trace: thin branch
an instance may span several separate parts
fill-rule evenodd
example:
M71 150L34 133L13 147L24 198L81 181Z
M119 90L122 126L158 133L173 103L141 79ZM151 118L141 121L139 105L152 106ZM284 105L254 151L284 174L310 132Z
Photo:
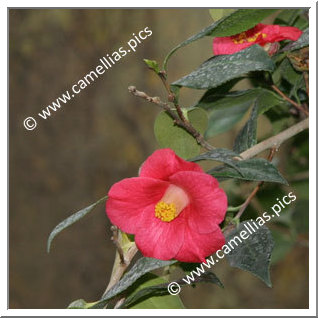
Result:
M308 118L296 124L276 135L265 140L260 143L259 143L245 151L240 154L240 157L244 160L249 159L268 149L273 148L274 148L278 149L281 144L285 141L299 133L309 128L309 120Z
M122 248L118 239L118 228L112 224L111 229L113 233L113 237L112 235L111 239L116 246L120 259L120 264L125 264L125 262L124 253Z
M116 259L115 261L113 273L112 272L111 278L107 287L103 295L104 297L108 291L116 284L117 284L128 267L130 265L131 261L137 252L138 250L136 245L134 243L128 250L125 254L125 263L116 265Z
M283 142L304 130L309 127L309 120L308 118L304 120L285 130L277 135L270 138L260 143L241 153L240 157L245 160L253 157L267 149L271 149L268 160L271 161L275 153ZM234 220L238 220L241 216L264 182L259 182L252 192L245 201L241 207L239 211L234 218ZM229 231L229 227L224 229L224 233Z
M273 85L271 87L282 97L291 104L295 107L300 111L304 113L308 118L309 114L308 111L303 108L302 106L291 99L280 90L277 86Z
M155 104L165 110L172 118L177 126L184 128L187 132L193 136L201 146L208 150L211 150L216 149L206 141L201 133L196 130L186 118L184 122L171 108L168 104L169 103L162 102L159 97L151 97L149 96L145 93L137 90L135 86L130 86L129 88L128 86L128 91L135 96L142 98L150 102ZM180 111L182 112L181 108ZM177 110L178 112L178 107Z

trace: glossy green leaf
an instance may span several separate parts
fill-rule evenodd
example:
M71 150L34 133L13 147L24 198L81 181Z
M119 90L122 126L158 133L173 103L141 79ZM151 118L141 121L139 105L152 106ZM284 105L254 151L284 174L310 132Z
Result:
M75 213L57 225L50 234L47 243L47 251L49 254L51 246L53 240L61 231L70 226L82 218L89 213L98 205L105 202L106 201L108 196L106 196L89 206Z
M252 104L255 98L255 93L252 89L247 91L233 92L226 95L221 96L215 95L211 95L210 98L201 99L197 106L206 109L208 113L208 127L205 134L205 138L209 138L219 134L227 131L233 127L237 123L241 120L249 108Z
M217 148L212 150L195 157L188 160L193 162L205 160L211 160L219 162L222 162L232 167L240 172L239 168L237 165L238 161L233 159L233 157L237 157L240 155L237 153L232 151L232 150L221 148Z
M249 29L250 29L260 22L265 18L270 15L276 11L275 9L240 9L229 15L215 28L213 30L209 35L213 36L222 37L229 36L240 33Z
M219 55L211 58L205 62L197 69L191 73L172 83L172 85L200 89L209 89L220 85L232 79L241 77L245 74L251 71L274 71L275 67L274 63L265 51L258 45L254 45L243 50L231 55Z
M298 50L299 49L309 45L309 29L307 28L303 33L299 39L297 41L293 42L292 42L287 45L281 50L282 52Z
M139 303L131 307L130 306L144 298L151 297L149 300L157 301L156 306L158 306L159 301L161 305L160 307L149 307L152 308L176 308L174 307L168 307L167 304L163 301L164 297L163 295L169 295L168 288L169 282L166 283L162 283L158 285L154 285L144 288L137 288L138 292L134 293L130 296L128 296L123 306L123 307L136 308L150 308L143 305ZM194 275L193 282L191 279L192 285L199 283L210 283L215 284L223 288L223 284L216 275L212 272L207 271L198 276ZM181 279L175 282L178 283L180 287L184 286L188 286L187 282ZM195 264L194 270L199 266L202 264ZM146 305L151 306L151 302ZM170 297L179 297L175 296L167 296ZM161 277L161 282L164 281ZM157 282L160 283L159 278ZM160 297L153 297L155 296L162 296ZM154 283L154 281L151 282Z
M209 9L209 12L214 22L215 22L221 19L222 18L227 16L237 10L235 9Z
M209 91L204 95L196 106L207 110L209 118L208 127L205 134L207 138L220 134L230 129L241 120L251 105L252 106L255 102L257 98L258 102L258 115L265 113L272 107L285 104L285 101L279 96L273 92L262 88L256 88L248 90L233 92L224 95L215 93L208 94Z
M257 142L257 126L258 112L258 108L257 99L251 113L250 117L238 134L235 140L233 149L236 153L240 153L250 148L256 144Z
M163 64L164 70L167 70L167 65L168 61L173 54L180 48L185 46L206 36L228 36L236 34L249 29L253 27L258 23L271 14L277 10L273 9L239 9L217 21L202 30L196 34L190 37L186 40L178 45L169 52L165 59Z
M200 152L201 146L197 142L197 140L184 129L176 125L175 125L174 121L167 112L160 112L155 121L154 128L154 133L160 147L163 148L170 148L174 150L178 156L186 159L198 155ZM204 134L206 129L208 120L206 112L203 109L195 108L190 110L185 114L190 122L200 133Z
M134 283L141 277L147 273L159 268L167 266L175 263L177 261L162 261L157 259L144 257L137 261L134 265L123 277L119 282L115 285L106 293L102 297L92 308L102 308L106 304L108 300L121 293L124 291Z
M226 257L232 267L236 267L249 272L256 276L265 282L267 286L271 287L270 275L269 270L271 255L274 245L273 239L269 230L265 225L259 226L252 220L246 221L239 224L239 226L226 237L226 245L230 247L231 251ZM249 236L243 235L247 239L242 239L240 235L241 231L245 231ZM258 229L253 225L253 221L257 225Z
M214 102L221 98L222 98L227 94L231 94L231 92L229 92L238 82L244 78L245 77L239 77L241 78L236 78L229 81L217 87L207 90L200 99L196 106L197 106L202 103L203 108L206 108L203 106L207 106L208 109L210 103ZM176 86L171 86L174 87Z
M163 278L153 274L149 273L143 276L143 282L139 283L139 279L135 284L139 284L132 294L127 297L121 308L140 309L183 309L185 308L179 296L177 295L170 295L168 291L167 287L169 283Z
M287 185L289 184L287 182L272 163L262 158L253 158L246 160L238 161L236 167L239 169L240 173L235 169L231 167L227 166L222 166L214 168L208 171L208 173L221 180L232 178L244 180L255 181L275 182Z

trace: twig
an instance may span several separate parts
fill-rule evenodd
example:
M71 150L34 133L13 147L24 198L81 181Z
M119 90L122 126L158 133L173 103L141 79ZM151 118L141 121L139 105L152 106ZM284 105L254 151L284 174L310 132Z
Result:
M271 87L281 96L287 101L295 107L300 111L304 113L308 118L309 114L308 111L304 109L301 105L297 103L284 94L277 86L273 85Z
M151 97L149 96L145 93L137 90L135 86L130 86L129 88L128 86L128 91L135 96L142 98L148 101L157 105L163 109L171 116L174 121L174 123L178 126L183 128L194 137L201 146L208 150L212 150L215 148L207 142L204 138L202 134L195 129L188 120L182 120L171 108L168 104L169 103L162 102L159 97ZM181 108L179 111L183 112L182 111ZM177 111L178 113L178 109L176 106Z
M266 150L274 147L274 148L278 149L281 144L285 141L297 134L301 132L309 127L309 120L308 118L296 124L276 135L265 140L260 143L259 143L245 151L240 154L240 157L244 160L249 159L253 157Z
M120 308L123 304L126 298L124 297L122 297L122 298L118 300L114 307L114 309L116 309Z
M112 224L111 229L113 233L113 237L112 235L111 239L116 246L120 259L120 264L125 264L125 262L124 253L122 248L118 239L118 228Z
M125 254L125 263L116 265L116 259L115 261L114 268L112 273L111 278L107 287L103 295L104 297L108 291L120 280L125 271L128 267L130 265L131 261L137 252L138 250L136 245L134 243L128 250Z

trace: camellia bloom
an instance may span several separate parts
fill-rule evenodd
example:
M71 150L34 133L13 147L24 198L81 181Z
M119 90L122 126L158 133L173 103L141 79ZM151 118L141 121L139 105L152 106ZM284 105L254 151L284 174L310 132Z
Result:
M302 32L301 30L295 27L272 25L258 24L251 29L235 35L227 37L215 37L213 40L213 51L214 55L227 54L231 54L235 53L255 44L260 44L258 45L264 46L269 43L273 43L278 42L284 40L291 40L295 41L301 36Z
M220 188L216 179L205 173L198 164L186 161L177 156L171 149L162 149L156 151L145 161L140 170L139 177L127 178L115 184L111 187L106 205L106 212L111 222L125 232L135 235L135 243L144 256L165 260L174 259L184 262L203 262L207 256L211 255L225 244L225 239L219 225L223 221L227 208L227 198L225 192Z

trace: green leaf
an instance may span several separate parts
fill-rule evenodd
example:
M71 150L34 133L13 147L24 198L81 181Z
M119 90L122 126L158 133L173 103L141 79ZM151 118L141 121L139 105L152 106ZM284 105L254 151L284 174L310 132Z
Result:
M198 69L176 81L172 85L192 88L197 89L209 89L220 85L235 78L241 77L245 74L251 71L274 71L275 67L274 63L265 51L258 45L254 45L243 50L231 55L220 55L212 57L201 65Z
M220 20L201 30L201 31L194 35L190 37L186 40L175 47L167 54L163 63L163 67L166 72L167 70L167 65L168 61L173 54L179 49L187 45L204 37L205 36L210 35L214 28L216 28L224 19L228 18L226 17Z
M300 233L308 233L309 229L309 201L300 199L300 200L296 202L296 207L295 205L294 210L292 216L292 221L297 232ZM297 200L299 197L297 193L297 195ZM308 194L309 192L309 188L307 193ZM309 186L308 184L307 182L307 186Z
M66 308L69 309L88 309L95 305L97 302L88 303L84 300L83 299L79 299L74 301Z
M229 262L230 266L242 269L251 273L264 281L267 286L271 287L270 275L269 270L271 255L274 245L274 243L269 229L264 225L260 227L257 224L258 230L253 224L253 219L248 221L245 221L239 224L239 226L226 237L226 245L232 248L230 253L226 255L227 259ZM246 239L242 239L240 235L243 230L249 235ZM250 227L251 225L255 232ZM242 235L245 237L248 235Z
M289 58L285 58L280 65L278 69L278 70L280 73L282 78L283 78L291 84L294 85L298 82L300 77L304 78L303 77L302 74L294 70L294 69L288 59Z
M289 44L284 47L281 51L281 52L292 51L297 50L306 46L309 46L309 29L307 28L303 33L299 39L297 41L289 43Z
M221 148L217 148L190 159L187 160L194 162L204 160L211 160L225 163L230 166L239 171L240 173L239 167L237 167L237 163L238 161L233 159L233 157L239 157L239 154L228 149Z
M224 97L227 94L231 94L231 92L229 92L238 82L244 78L245 77L240 77L242 78L236 78L229 81L217 87L207 90L201 98L199 102L196 106L198 106L198 104L206 105L208 109L210 103L214 102L219 99ZM177 86L171 86L174 87L179 87Z
M197 140L184 129L176 125L173 120L168 113L163 111L164 112L159 113L155 121L154 126L154 133L160 147L163 148L170 148L174 150L178 156L186 159L198 155L200 152L201 146L197 142ZM203 135L206 129L208 120L206 112L204 110L197 108L193 108L195 109L188 110L185 115L193 126Z
M240 9L227 16L209 35L213 36L222 37L234 35L250 29L260 22L265 18L270 15L276 11L275 9Z
M206 172L221 180L232 178L244 180L255 181L275 182L284 184L288 185L287 181L285 180L274 165L270 162L262 158L254 158L246 160L238 161L236 165L240 172L233 168L228 166L223 166L217 167L212 169Z
M271 230L271 233L274 240L274 248L272 252L271 260L271 264L274 264L285 258L284 257L290 252L295 242L294 241L290 236L285 234L280 231L276 230Z
M143 257L137 261L134 265L123 277L119 282L115 285L105 294L102 297L92 308L100 308L104 306L108 300L121 293L124 291L145 274L159 268L167 266L175 263L175 260L169 261L163 261L156 259Z
M153 274L148 273L136 282L138 285L134 292L127 297L121 308L140 309L183 309L185 308L179 296L177 295L170 295L168 291L167 287L169 283L163 278ZM142 278L144 282L139 283Z
M144 61L150 69L155 71L158 75L159 73L160 72L158 63L154 60L152 60L144 59Z
M250 117L244 126L240 131L237 136L235 140L233 150L238 153L240 153L248 149L253 146L257 143L257 128L258 110L258 106L257 101L256 101L251 113Z
M281 13L279 13L274 21L274 24L289 26L293 25L296 19L302 11L302 9L283 9Z
M224 132L228 131L230 129L243 118L244 115L252 104L255 98L255 90L248 90L246 91L232 92L226 95L215 95L207 96L206 100L203 95L203 97L197 105L197 107L201 107L207 110L209 119L208 123L208 127L205 133L205 137L209 138Z
M167 304L162 300L166 297L162 295L169 295L168 288L169 283L163 283L164 280L161 277L161 284L157 285L150 286L142 289L138 288L138 292L133 294L127 298L122 307L137 308L177 308L175 307L168 307ZM195 276L193 282L190 284L193 285L199 283L210 283L215 284L223 288L223 284L215 274L211 272L206 271L199 276ZM155 297L157 307L145 307L144 304L140 306L140 303L131 307L130 306L144 298L153 297L148 300L154 300L154 296L162 296L160 297ZM182 279L175 282L178 283L180 287L188 284ZM157 283L160 283L159 279L157 279ZM175 295L173 296L167 296L170 297L176 297ZM196 268L200 264L196 264ZM160 302L160 307L158 306ZM151 282L154 283L154 280ZM148 306L152 303L148 303L150 304Z
M216 135L224 132L232 128L235 124L241 120L248 109L257 99L258 103L258 115L268 111L272 107L285 104L285 101L279 96L271 91L261 88L252 89L243 91L231 92L225 95L208 93L210 90L204 95L196 106L206 109L208 112L209 118L208 127L205 134L206 138L212 137Z
M237 10L235 9L209 9L209 12L214 22L215 22L221 19L222 18L227 16Z
M164 61L163 66L164 70L167 70L167 65L168 61L173 54L180 48L185 46L206 36L228 36L233 35L254 27L257 23L261 22L265 18L277 10L273 9L239 9L219 20L215 22L189 38L175 47L169 52Z
M289 109L290 111L290 107L287 103L283 103L285 104L275 107L266 112L265 115L269 120L271 123L274 136L275 135L283 130L287 128L292 124L294 123L293 119L290 116Z
M103 203L107 200L108 196L106 196L89 206L73 214L69 217L57 225L50 234L47 243L47 251L49 254L51 246L53 240L61 231L70 226L82 218L89 213L99 204Z

